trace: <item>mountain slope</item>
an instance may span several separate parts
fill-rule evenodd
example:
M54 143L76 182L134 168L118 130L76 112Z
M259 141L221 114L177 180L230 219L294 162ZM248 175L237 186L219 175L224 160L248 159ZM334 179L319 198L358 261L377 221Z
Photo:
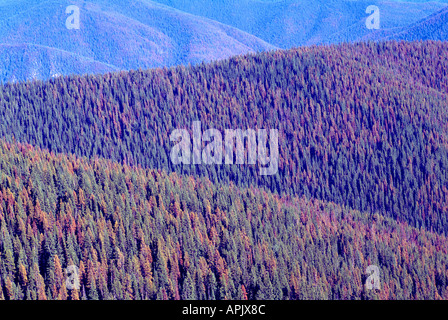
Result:
M194 0L190 1L162 0L157 2L145 0L110 1L98 0L66 2L21 0L0 2L0 82L35 79L47 79L58 75L102 73L113 71L169 66L215 60L244 53L324 43L336 43L374 38L375 34L388 34L410 25L445 7L445 3L432 2L426 3L416 3L389 1L305 1L289 0L285 1L223 0L214 1ZM364 26L367 15L365 11L368 5L377 5L381 11L381 32L369 30ZM69 30L64 26L68 16L65 12L66 6L77 3L80 9L80 30ZM435 38L416 31L413 38Z
M428 40L448 41L448 8L445 8L421 20L406 27L387 30L379 30L369 35L364 39L368 40L403 40L407 41Z
M0 86L0 136L10 141L26 142L56 152L72 153L89 157L100 156L132 165L163 169L189 175L209 177L213 182L234 183L239 187L256 186L283 194L305 196L338 203L365 212L376 213L444 234L448 233L448 115L446 102L448 93L448 44L429 41L421 43L370 43L306 48L244 56L204 65L119 73L100 76L58 78L51 81ZM185 129L191 134L193 121L201 121L203 130L215 128L222 133L227 129L279 129L278 172L265 176L260 175L261 163L241 165L173 164L170 155L174 144L169 137L174 130Z
M248 189L212 184L209 180L123 166L106 160L88 160L39 150L27 145L7 144L0 141L0 300L83 299L289 299L448 299L448 238L376 215L372 216L326 202L294 197L285 198L253 188ZM368 290L365 285L368 275L366 270L369 265L378 266L380 290ZM65 270L69 267L79 269L79 287L67 287Z
M365 13L367 7L371 5L379 6L381 15L381 29L386 30L408 26L445 7L446 3L433 2L415 3L396 1L388 1L366 0L360 1L320 0L300 1L296 0L274 1L244 0L218 0L214 1L202 0L185 1L181 0L158 0L156 1L190 13L219 21L250 33L276 46L287 49L303 45L326 43L336 43L359 40L370 34L372 30L367 29L365 23L368 14Z
M46 79L55 75L80 74L168 66L214 60L250 52L274 49L275 47L251 35L210 20L194 16L148 1L88 1L80 3L80 29L67 30L65 23L68 16L64 11L70 3L62 4L58 1L33 1L29 0L3 4L0 16L0 81L32 79Z

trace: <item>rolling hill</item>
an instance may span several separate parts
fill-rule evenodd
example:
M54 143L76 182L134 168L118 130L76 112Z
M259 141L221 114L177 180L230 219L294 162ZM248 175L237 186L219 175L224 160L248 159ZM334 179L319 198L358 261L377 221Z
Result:
M420 40L431 40L448 41L448 8L445 8L433 14L406 27L398 28L387 30L379 30L365 37L366 40L382 41L393 40L415 41Z
M67 29L65 23L69 15L65 13L66 7L77 2L43 1L23 1L2 2L0 17L0 81L44 79L61 75L103 73L113 71L169 66L215 60L246 53L274 49L275 47L251 35L228 26L203 18L184 13L150 1L91 1L79 2L80 14L80 29Z
M218 0L214 1L202 0L183 1L179 0L158 0L156 1L190 13L209 18L240 29L256 36L278 47L286 49L299 46L316 44L349 42L361 40L373 31L366 28L365 21L368 15L365 11L368 6L373 5L380 7L381 19L381 30L389 30L397 28L404 28L445 7L447 3L433 2L421 2L364 0L360 1L321 0L301 1L295 0L273 1L247 0Z
M283 197L254 188L238 188L233 185L212 184L209 180L126 166L102 159L89 160L61 154L53 154L28 145L6 143L0 138L0 300L138 300L142 299L177 300L261 299L266 300L319 299L448 299L448 238L377 215L363 213L331 203L302 197ZM378 266L380 290L366 289L367 268L372 265ZM64 270L69 266L78 273L77 281L71 287L66 280L67 274Z
M90 157L98 156L131 165L208 178L217 183L234 183L239 187L253 186L281 194L301 196L334 202L364 212L376 213L442 234L448 234L448 115L446 102L448 91L448 44L430 41L419 43L366 43L323 46L249 55L197 66L127 72L83 77L62 77L46 82L11 84L0 87L0 136L10 142L28 143L55 152ZM227 129L278 129L278 171L266 176L259 175L260 163L243 165L175 164L170 155L174 144L169 137L174 130L184 129L191 133L193 121L201 121L203 129L214 128L223 133Z
M77 1L43 1L20 0L16 1L1 1L0 6L0 82L19 81L34 79L47 79L61 75L78 74L91 74L169 66L195 64L247 53L316 44L349 42L370 39L376 40L389 39L443 39L442 35L432 34L432 30L437 30L435 22L443 28L447 17L438 12L446 7L447 3L431 2L419 3L388 1L325 1L319 0L307 1L287 0L283 1L227 0L210 1L198 0L187 1L167 0L152 1L144 0L109 1L101 0ZM368 30L364 24L367 16L365 12L367 5L377 5L381 11L381 31ZM79 30L68 30L64 24L69 15L65 13L66 6L78 4L81 14Z
M58 1L0 0L0 80L9 82L0 85L0 300L169 300L418 299L448 299L448 43L426 39L445 40L448 11L443 3L368 1L382 7L382 31L365 30L364 1L275 1L229 0L180 2L176 0L146 1ZM206 163L219 155L219 140L231 130L254 130L254 140L242 140L241 147L248 148L255 140L256 162L250 163L250 150L243 151L241 163L233 164L236 146L226 146L226 163ZM193 139L183 163L174 162L175 132ZM67 4L77 4L81 11L81 29L68 30L65 26ZM369 290L371 266L378 271L380 288ZM277 49L298 44L311 45L287 50ZM202 128L201 141L196 141L198 121ZM260 172L268 165L276 169L265 175ZM270 129L268 142L259 132ZM233 163L227 163L228 150Z

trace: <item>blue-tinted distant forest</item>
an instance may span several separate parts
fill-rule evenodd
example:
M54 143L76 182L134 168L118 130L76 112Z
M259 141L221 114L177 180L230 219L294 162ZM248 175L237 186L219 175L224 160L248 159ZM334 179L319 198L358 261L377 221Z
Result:
M19 0L15 1L0 1L0 82L43 79L72 74L92 74L168 66L195 64L217 60L245 53L274 50L278 48L288 49L304 45L372 40L376 41L393 39L416 40L446 40L448 20L445 2L427 2L415 3L392 1L292 1L222 0L218 1L200 0L185 1L167 0L153 1L141 0L109 1L102 0L76 1ZM65 8L73 3L80 8L80 30L68 30L64 24L69 15L65 13ZM370 5L376 5L380 10L380 30L367 29L365 23L367 17L366 8Z

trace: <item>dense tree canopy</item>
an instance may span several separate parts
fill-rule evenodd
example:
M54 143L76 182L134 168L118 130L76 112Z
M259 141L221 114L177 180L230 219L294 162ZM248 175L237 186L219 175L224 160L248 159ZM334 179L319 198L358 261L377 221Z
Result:
M99 159L87 160L65 155L54 155L27 145L14 145L0 143L0 298L11 299L321 299L448 299L448 239L444 236L411 227L382 216L365 214L328 202L295 197L284 197L254 188L238 188L232 183L226 186L212 183L207 178L195 178L146 169L138 169ZM380 270L381 291L367 290L365 269L370 265L377 265ZM65 269L71 265L79 266L80 289L67 290Z
M0 85L0 279L0 299L415 299L448 299L448 109L448 44L439 42L391 42L312 47L235 57L228 60L194 66L79 77L63 77L47 81ZM172 130L192 128L192 122L200 120L204 129L279 129L279 172L271 176L260 176L257 165L174 165L170 158ZM373 264L380 268L381 291L365 290L366 268ZM66 285L67 268L73 265L80 269L80 290L71 289Z
M233 182L238 186L262 187L280 194L304 196L330 201L371 213L375 212L444 234L448 233L448 128L447 96L448 90L448 43L426 42L405 43L388 42L378 44L370 43L304 48L236 57L228 60L192 67L126 72L97 76L59 78L46 82L32 82L0 86L0 135L8 141L26 142L56 152L65 152L83 156L99 156L129 164L208 178L215 182ZM173 165L169 156L173 144L169 138L174 129L191 129L192 121L201 120L204 129L278 129L280 134L280 158L278 175L260 176L256 165L239 166Z

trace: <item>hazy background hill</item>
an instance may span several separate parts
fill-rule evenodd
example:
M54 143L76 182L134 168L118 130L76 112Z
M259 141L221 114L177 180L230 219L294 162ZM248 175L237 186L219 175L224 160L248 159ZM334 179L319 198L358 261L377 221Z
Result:
M219 21L250 33L274 45L283 48L290 48L296 46L323 43L333 43L359 40L373 32L365 27L365 21L368 16L365 12L368 5L375 5L380 8L381 16L381 29L386 30L405 27L445 7L446 3L436 2L425 2L415 3L409 2L368 0L354 1L328 0L312 0L308 1L296 0L274 1L244 0L218 0L214 1L202 0L185 1L181 0L158 0L156 1L190 13Z
M408 41L421 40L435 40L446 41L448 38L448 8L443 8L443 9L433 14L406 27L383 30L379 30L370 34L365 38L368 40L404 40Z
M214 60L249 52L274 49L275 47L249 34L213 21L184 13L150 1L33 1L1 1L0 26L0 81L9 81L31 79L43 79L62 74L80 74L168 66ZM68 30L64 24L68 16L64 11L69 4L77 4L81 10L80 30Z
M0 1L0 82L35 79L47 79L58 75L96 73L112 71L150 68L211 61L245 53L280 48L290 48L305 45L363 40L402 39L445 39L446 11L439 12L446 7L446 3L437 2L358 1L287 0L283 1L225 0L212 1L200 0L183 1L177 0L164 0L152 1L144 0L106 1L102 0L82 1L37 1L25 0L11 1ZM368 5L377 5L381 12L381 31L368 30L365 25L366 9ZM81 30L69 30L64 26L68 16L64 9L71 4L79 5L81 12Z

